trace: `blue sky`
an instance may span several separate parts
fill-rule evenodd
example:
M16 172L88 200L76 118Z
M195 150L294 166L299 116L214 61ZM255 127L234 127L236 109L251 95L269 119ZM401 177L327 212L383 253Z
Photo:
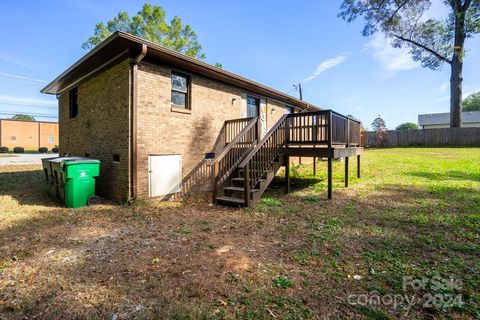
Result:
M405 121L417 122L417 114L422 113L449 112L449 68L446 64L440 72L422 68L411 60L406 52L391 48L382 36L365 37L361 36L362 22L348 24L337 18L341 0L286 1L282 0L202 1L171 0L153 1L149 3L162 5L170 18L177 14L194 28L207 55L207 63L221 62L226 69L294 95L298 95L292 85L301 82L304 88L304 99L323 108L332 108L344 114L351 114L359 118L368 126L379 113L385 119L388 127L392 128ZM133 15L140 9L144 1L96 0L30 0L26 1L3 1L0 5L0 105L0 118L11 117L6 112L25 112L50 116L50 118L35 117L39 120L56 121L56 96L39 94L40 89L87 52L79 47L92 33L96 22L106 21L124 9ZM464 80L464 93L480 90L480 41L477 37L467 40L468 54L465 61ZM435 0L431 15L444 14L440 0Z

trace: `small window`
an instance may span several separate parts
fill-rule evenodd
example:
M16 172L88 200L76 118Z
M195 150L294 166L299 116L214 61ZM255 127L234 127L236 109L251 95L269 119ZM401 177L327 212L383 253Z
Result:
M90 157L90 154L89 153L85 153L85 157L88 158Z
M186 109L190 109L189 96L190 78L186 75L172 72L172 76L171 81L172 85L171 94L171 102L174 107L182 108Z
M69 95L69 119L76 118L78 114L78 88L73 88L75 89L70 90Z
M113 162L120 162L120 155L118 154L114 154L113 157Z
M16 136L11 136L11 140L16 140Z
M48 143L52 144L56 141L55 140L54 136L48 136Z

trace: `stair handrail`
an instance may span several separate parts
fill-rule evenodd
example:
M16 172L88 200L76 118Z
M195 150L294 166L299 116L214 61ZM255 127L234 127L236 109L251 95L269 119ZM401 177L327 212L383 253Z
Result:
M212 170L212 174L213 184L212 182L214 200L216 197L216 193L218 184L223 182L237 168L239 163L243 160L244 156L248 154L255 146L258 140L258 126L259 118L254 116L245 127L210 163ZM222 170L221 176L219 176L220 170L220 163L228 154L234 154L228 166L228 170ZM249 145L243 145L248 148L242 152L235 148L240 146L242 139L248 138L248 134L253 135ZM256 126L254 133L250 130Z
M262 139L248 154L238 166L239 169L243 169L244 179L244 202L246 206L249 206L250 200L250 192L260 180L261 177L278 154L278 149L286 144L286 130L284 129L279 130L280 127L288 121L288 114L284 114L268 132ZM274 152L270 152L270 154L262 155L260 163L254 163L254 167L250 168L250 163L255 156L262 150L265 150L269 148L275 148Z
M280 126L289 115L288 114L284 114L277 122L267 133L262 139L249 154L248 156L244 158L242 162L238 167L243 169L246 165L260 148L263 146L270 137Z

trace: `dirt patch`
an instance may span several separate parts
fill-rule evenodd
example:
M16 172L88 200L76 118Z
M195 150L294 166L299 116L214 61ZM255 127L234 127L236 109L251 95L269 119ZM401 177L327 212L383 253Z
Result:
M429 156L424 163L399 166L394 154L376 152L365 156L363 180L352 178L350 189L342 189L341 163L335 164L335 200L325 201L324 163L319 163L319 176L313 177L309 167L297 167L297 177L293 179L292 195L281 194L281 176L254 210L209 205L204 197L159 203L140 203L134 206L106 204L80 209L65 209L48 199L40 167L1 168L0 192L0 319L34 318L177 318L242 318L312 319L327 318L475 318L478 311L480 279L477 273L480 254L478 243L480 226L478 218L480 182L470 179L444 181L444 177L411 176L409 172L427 171L432 164ZM388 304L374 305L355 305L348 302L350 296L374 292L381 296L405 293L402 288L402 277L429 278L435 275L460 279L463 285L456 293L461 294L465 302L464 306L444 309L427 308L417 304L408 310ZM457 171L464 171L470 165L456 159L454 163L434 162L447 172L455 165ZM423 291L406 293L421 296L433 292L428 287ZM307 186L302 179L315 181Z

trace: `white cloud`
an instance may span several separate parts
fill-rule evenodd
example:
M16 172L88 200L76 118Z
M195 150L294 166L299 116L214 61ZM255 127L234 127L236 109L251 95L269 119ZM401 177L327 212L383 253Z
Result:
M23 67L31 67L31 65L22 59L14 55L4 52L0 52L0 61L7 62L7 63Z
M476 90L464 90L462 93L462 98L464 99L470 95L476 92L480 91L480 88ZM448 101L450 100L450 96L445 96L437 99L436 100L440 102L444 101Z
M328 59L322 62L318 65L316 69L311 75L304 79L305 82L308 82L318 77L319 75L327 70L332 68L343 63L347 60L347 55L345 54L341 54L333 58Z
M438 91L441 92L447 92L450 87L450 83L447 81L443 82L438 88Z
M31 105L50 106L57 106L57 101L54 99L51 100L34 98L28 97L14 96L4 95L0 95L0 104L5 103L27 104Z
M420 67L419 63L412 60L407 48L393 48L390 43L390 41L380 34L375 34L372 40L364 46L364 50L368 51L380 64L381 68L387 73L383 74L387 77L391 77L397 72L411 70Z
M47 81L39 79L28 77L17 75L10 74L8 73L0 72L0 76L6 77L14 79L31 81L33 82L46 83Z

